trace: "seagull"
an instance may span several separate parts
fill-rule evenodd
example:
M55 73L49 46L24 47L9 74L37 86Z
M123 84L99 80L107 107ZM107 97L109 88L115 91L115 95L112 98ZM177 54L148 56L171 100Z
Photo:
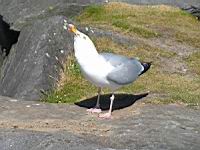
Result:
M115 91L123 86L133 83L138 77L147 71L150 67L152 63L141 63L138 59L134 58L128 58L128 57L111 53L98 53L92 41L88 36L81 32L72 24L68 24L68 30L74 34L74 48L75 56L80 67L81 72L86 79L97 87L98 87L98 95L97 99L96 106L87 110L89 112L94 113L98 113L100 118L108 119L112 118L112 108L115 97L114 94ZM110 107L108 113L102 113L99 102L102 88L106 88L105 87L109 88L112 92L110 99Z

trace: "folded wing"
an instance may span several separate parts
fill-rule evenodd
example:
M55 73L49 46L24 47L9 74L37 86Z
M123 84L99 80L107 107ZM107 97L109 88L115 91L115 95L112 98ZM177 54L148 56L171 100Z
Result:
M103 58L111 64L114 68L107 76L107 78L108 80L120 85L130 84L131 83L137 79L137 78L141 73L144 69L143 65L136 59L132 58L128 58L124 56L112 54L113 53L104 53L100 54Z

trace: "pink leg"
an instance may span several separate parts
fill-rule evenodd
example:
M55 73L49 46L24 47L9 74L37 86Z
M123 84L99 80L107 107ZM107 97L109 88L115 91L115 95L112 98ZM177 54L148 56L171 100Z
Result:
M114 98L114 94L112 94L112 96L110 98L111 103L110 104L110 108L108 112L103 114L99 114L99 118L108 119L112 119L112 109Z
M87 109L87 112L94 113L101 113L103 111L99 108L89 108L91 109Z
M101 113L102 111L100 108L99 100L100 101L101 88L99 88L98 91L98 96L96 106L93 108L87 109L87 112L94 113Z

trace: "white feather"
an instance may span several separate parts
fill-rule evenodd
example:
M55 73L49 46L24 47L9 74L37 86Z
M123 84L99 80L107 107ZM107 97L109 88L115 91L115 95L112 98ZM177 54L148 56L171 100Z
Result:
M104 58L99 55L93 43L88 36L78 31L74 38L74 44L75 56L81 68L81 70L85 78L98 87L109 87L113 89L116 89L118 86L116 84L112 83L109 82L106 77L114 68L111 64L107 62Z

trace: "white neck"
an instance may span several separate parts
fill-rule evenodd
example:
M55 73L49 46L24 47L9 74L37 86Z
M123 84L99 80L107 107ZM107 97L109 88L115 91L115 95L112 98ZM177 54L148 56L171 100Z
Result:
M74 38L74 44L75 56L79 63L81 64L93 61L94 59L98 59L99 54L98 53L93 43L88 36L78 31L77 32Z

